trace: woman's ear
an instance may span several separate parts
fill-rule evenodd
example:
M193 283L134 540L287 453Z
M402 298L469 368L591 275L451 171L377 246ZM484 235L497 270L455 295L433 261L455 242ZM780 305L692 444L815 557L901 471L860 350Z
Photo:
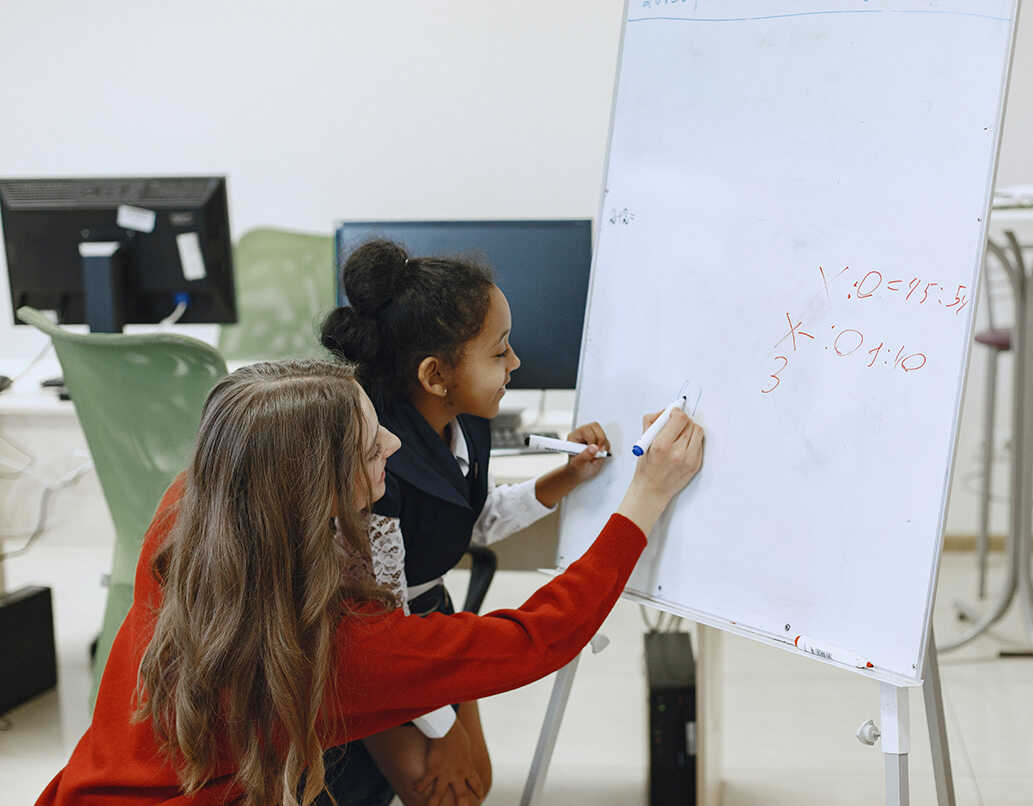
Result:
M443 399L448 395L447 374L447 369L443 361L436 356L430 354L420 362L417 372L419 382L424 391L433 396Z

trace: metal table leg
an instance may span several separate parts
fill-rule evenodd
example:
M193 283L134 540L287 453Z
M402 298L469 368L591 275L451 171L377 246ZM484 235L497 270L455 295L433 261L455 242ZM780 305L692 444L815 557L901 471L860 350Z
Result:
M990 611L958 639L940 646L938 651L945 652L967 644L986 631L1004 615L1018 592L1030 635L1033 641L1033 582L1030 578L1031 509L1033 505L1033 419L1025 416L1025 401L1033 401L1033 367L1029 366L1032 356L1028 347L1031 342L1030 328L1033 324L1033 297L1020 246L1013 232L1007 232L1011 255L990 240L987 248L1001 261L1012 283L1015 302L1015 350L1012 409L1013 452L1010 479L1011 497L1009 519L1008 575L1005 590Z

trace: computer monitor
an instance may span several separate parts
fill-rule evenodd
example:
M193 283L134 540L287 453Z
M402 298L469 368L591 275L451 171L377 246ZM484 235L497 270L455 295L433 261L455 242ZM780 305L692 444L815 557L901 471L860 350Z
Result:
M87 323L94 332L120 332L124 324L157 323L170 316L181 302L186 302L178 321L185 323L231 323L237 320L225 178L221 177L157 177L143 178L0 179L0 216L3 228L13 312L24 305L57 312L59 323Z
M336 229L338 304L347 304L340 271L349 254L358 246L372 238L385 238L402 244L411 255L419 257L471 254L484 258L494 270L496 281L509 301L513 322L511 342L523 365L512 376L509 389L575 389L591 264L591 220L509 220L505 221L434 221L340 222Z

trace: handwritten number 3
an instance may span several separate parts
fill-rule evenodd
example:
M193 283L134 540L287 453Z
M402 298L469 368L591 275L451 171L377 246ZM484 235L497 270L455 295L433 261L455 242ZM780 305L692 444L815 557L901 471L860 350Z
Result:
M784 370L788 364L788 357L781 355L775 356L776 360L779 359L783 362L782 366L772 374L770 376L774 381L770 388L761 391L765 394L774 391L780 383L780 378L777 376Z

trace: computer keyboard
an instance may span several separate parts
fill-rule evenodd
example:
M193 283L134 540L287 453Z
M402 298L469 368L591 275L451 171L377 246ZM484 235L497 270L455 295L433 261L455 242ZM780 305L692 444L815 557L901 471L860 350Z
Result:
M547 437L558 438L558 434L554 432L539 431L527 432L516 428L505 426L498 426L493 421L491 429L491 454L496 455L509 455L522 454L545 453L543 450L529 447L525 444L525 439L528 433L533 433Z

